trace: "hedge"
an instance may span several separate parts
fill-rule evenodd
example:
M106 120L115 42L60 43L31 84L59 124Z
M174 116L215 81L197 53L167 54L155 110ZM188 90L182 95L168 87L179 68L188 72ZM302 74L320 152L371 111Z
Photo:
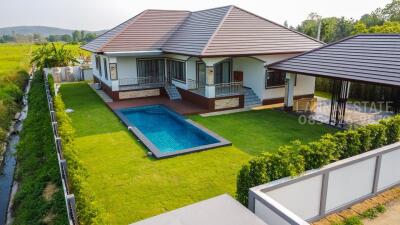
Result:
M313 169L317 169L332 162L360 154L364 152L400 141L400 115L381 120L378 124L372 124L335 133L336 134L327 134L323 136L317 141L311 142L307 144L303 144L299 141L295 141L290 145L281 147L277 153L266 153L250 160L247 164L243 165L237 176L237 185L236 198L244 205L248 205L248 192L249 188L289 176L295 176L300 174L307 170Z
M103 210L97 202L96 202L92 192L86 181L88 174L76 153L76 147L74 143L74 130L70 118L65 111L65 106L59 93L54 98L54 102L60 137L61 137L64 157L66 158L68 165L68 172L72 191L76 198L76 202L78 217L80 224L104 224L104 214ZM49 86L54 86L51 78L49 81Z
M43 76L40 72L37 72L34 77L28 99L29 107L28 115L23 125L23 129L20 134L20 140L17 146L17 167L15 177L16 181L19 183L18 190L15 196L13 204L14 224L18 225L33 224L31 225L48 224L68 224L67 215L59 171L56 152L51 124L44 87ZM51 189L45 187L53 187Z

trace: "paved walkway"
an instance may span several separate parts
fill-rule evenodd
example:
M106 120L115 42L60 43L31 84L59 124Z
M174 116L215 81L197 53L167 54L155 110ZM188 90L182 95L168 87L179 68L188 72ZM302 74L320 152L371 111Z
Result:
M383 118L387 117L392 115L393 113L379 108L383 108L378 104L373 107L368 107L363 104L357 104L348 102L346 105L345 118L346 123L350 125L363 125L376 122ZM329 123L330 112L331 108L331 100L325 98L317 97L317 108L316 112L310 115L310 118L325 123Z
M97 90L95 87L94 83L89 83L89 85L100 97L104 102L109 103L114 101L105 93L105 92L101 90Z
M366 225L396 225L400 224L400 199L398 199L386 205L386 210L387 211L382 214L381 214L376 218L372 220L363 220L363 224Z

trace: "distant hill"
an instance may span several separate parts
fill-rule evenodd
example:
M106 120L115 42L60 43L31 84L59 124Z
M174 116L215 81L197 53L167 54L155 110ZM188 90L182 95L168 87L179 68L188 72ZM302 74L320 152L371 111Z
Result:
M37 33L41 35L46 37L50 35L58 35L71 34L75 31L73 30L60 28L43 26L17 26L13 27L10 27L0 28L0 35L4 35L5 34L10 35L14 32L13 31L17 34L20 34L25 35ZM84 32L89 32L98 34L98 35L103 33L107 30L103 30L99 31L86 31Z

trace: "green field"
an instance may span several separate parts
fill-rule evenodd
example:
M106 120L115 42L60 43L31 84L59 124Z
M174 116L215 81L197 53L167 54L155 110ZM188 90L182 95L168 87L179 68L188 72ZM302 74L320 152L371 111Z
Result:
M106 217L109 224L127 224L224 193L234 196L236 189L236 176L242 165L254 156L264 151L272 151L291 140L300 139L304 141L315 140L325 133L334 131L334 129L321 125L310 125L304 126L299 124L296 117L290 114L271 110L255 111L205 118L194 116L190 117L233 142L233 146L219 148L161 160L155 160L146 156L146 150L107 107L86 83L62 84L61 93L67 108L71 108L75 111L69 114L76 132L76 138L75 142L78 156L89 173L87 180L90 190L94 195L96 200L107 213Z

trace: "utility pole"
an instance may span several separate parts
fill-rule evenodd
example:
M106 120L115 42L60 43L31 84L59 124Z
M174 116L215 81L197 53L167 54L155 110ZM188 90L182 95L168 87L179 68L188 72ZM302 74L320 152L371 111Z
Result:
M321 20L318 20L318 25L317 36L317 40L320 41L321 37L321 27L322 23Z

